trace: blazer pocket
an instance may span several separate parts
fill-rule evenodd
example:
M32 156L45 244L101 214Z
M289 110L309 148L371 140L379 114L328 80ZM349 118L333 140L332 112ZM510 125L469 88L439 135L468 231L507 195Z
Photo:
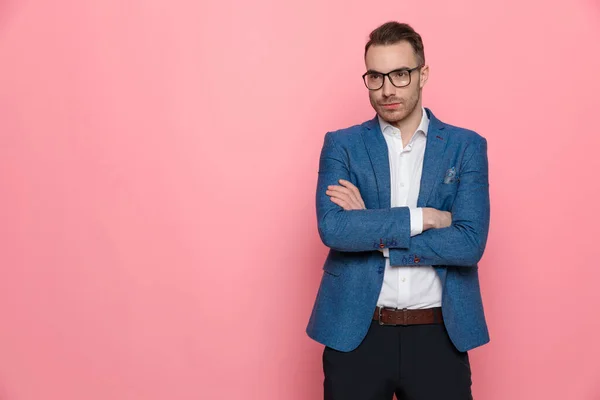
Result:
M334 261L334 260L327 258L323 266L323 270L327 273L334 276L339 276L341 273L342 269L344 265L338 261Z
M464 276L472 274L476 272L478 268L478 266L469 266L467 267L456 267L457 269L459 274Z
M440 188L445 189L454 188L454 189L458 187L459 180L453 180L455 181L447 182L443 182L440 184Z
M442 196L447 195L452 195L456 193L458 188L458 183L449 183L447 184L443 184L439 185L438 190L438 191Z

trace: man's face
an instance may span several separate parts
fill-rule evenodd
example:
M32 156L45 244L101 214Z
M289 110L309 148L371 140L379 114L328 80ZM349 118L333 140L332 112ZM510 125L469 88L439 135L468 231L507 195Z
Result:
M384 78L382 87L377 90L369 90L369 96L371 104L377 113L385 120L391 123L399 122L411 114L420 103L421 91L428 78L428 66L410 72L410 85L400 88L392 85L388 77ZM403 41L392 45L374 45L369 47L365 59L367 71L385 73L402 68L411 69L418 66L417 58L412 47L409 42Z

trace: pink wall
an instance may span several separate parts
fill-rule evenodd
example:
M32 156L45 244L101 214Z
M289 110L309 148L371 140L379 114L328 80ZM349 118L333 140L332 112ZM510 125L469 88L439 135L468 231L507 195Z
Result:
M317 234L314 201L318 156L325 132L373 117L362 82L362 49L370 30L391 18L409 22L423 35L431 74L424 101L442 120L477 130L489 140L492 221L489 244L480 269L492 343L471 352L475 397L484 400L600 399L600 264L598 123L600 4L596 1L416 1L412 2L284 1L34 1L2 0L0 12L0 400L201 399L321 399L321 347L303 333L317 288L326 251Z

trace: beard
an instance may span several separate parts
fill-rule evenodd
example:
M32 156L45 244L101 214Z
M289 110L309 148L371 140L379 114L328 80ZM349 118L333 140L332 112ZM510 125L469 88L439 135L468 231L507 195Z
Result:
M380 116L383 119L389 123L396 123L402 121L414 112L421 97L421 91L419 89L408 98L401 98L394 96L386 98L380 97L382 98L376 99L370 98L371 105ZM382 105L387 104L392 104L395 103L401 103L395 109L387 109Z

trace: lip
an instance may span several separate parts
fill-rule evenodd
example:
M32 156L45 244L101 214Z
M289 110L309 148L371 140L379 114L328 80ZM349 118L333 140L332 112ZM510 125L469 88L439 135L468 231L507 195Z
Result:
M401 103L391 103L389 104L381 104L382 107L386 109L394 109L398 107Z

